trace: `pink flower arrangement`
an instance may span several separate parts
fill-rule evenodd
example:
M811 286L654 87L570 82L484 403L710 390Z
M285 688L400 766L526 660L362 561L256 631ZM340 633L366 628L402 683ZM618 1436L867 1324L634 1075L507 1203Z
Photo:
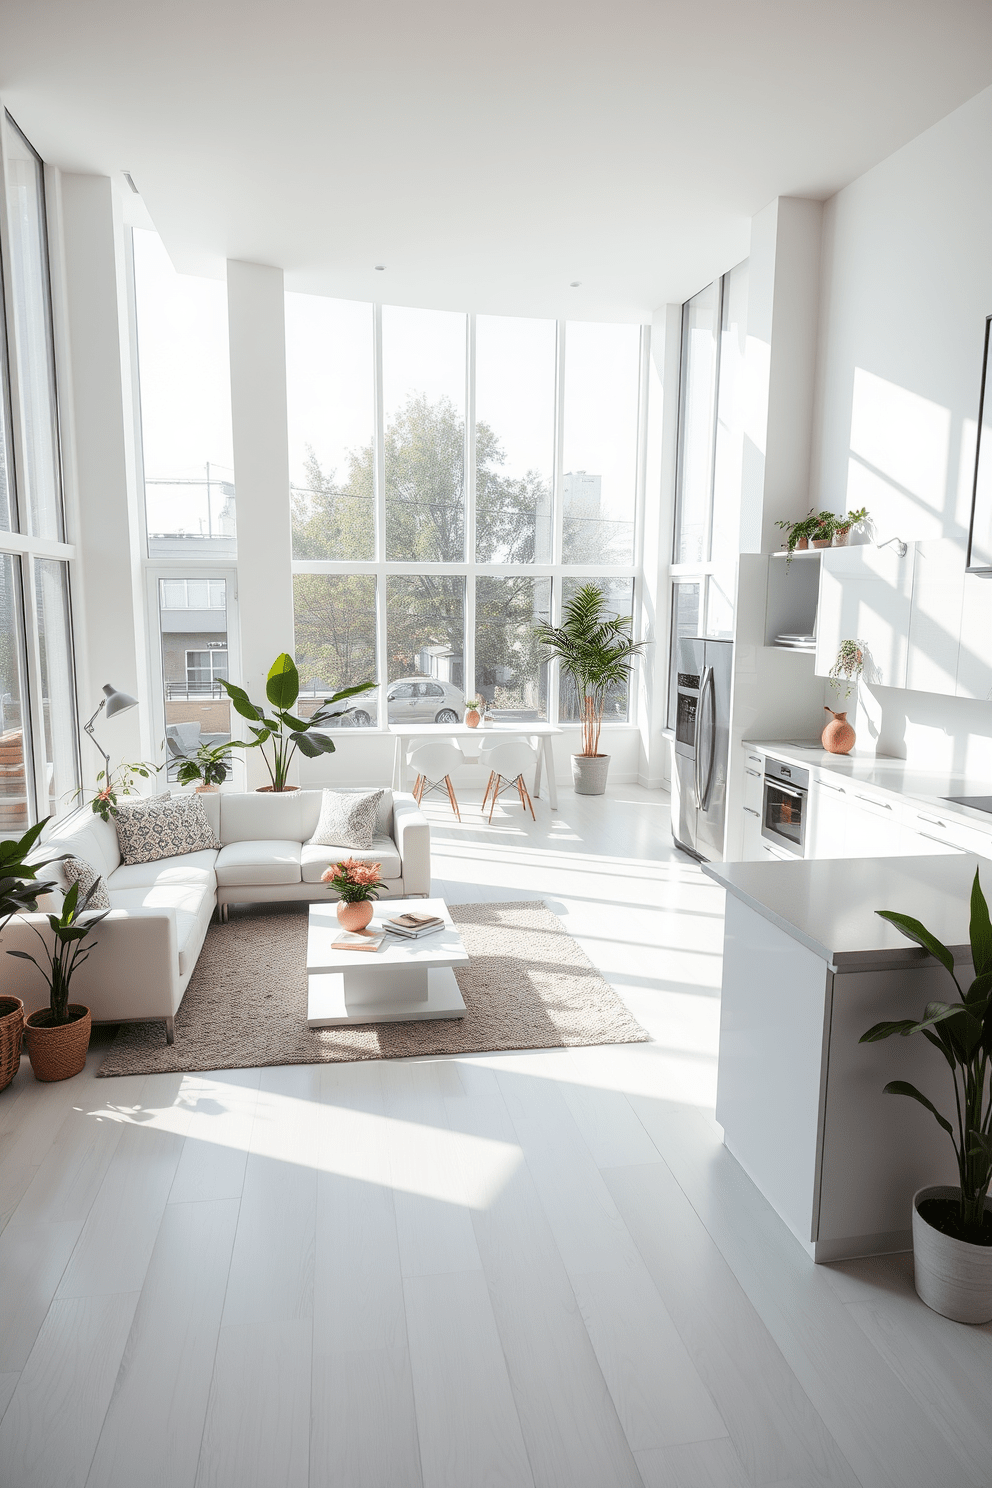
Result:
M337 891L341 899L348 904L376 898L382 887L381 872L381 863L361 862L350 858L332 865L322 873L321 881L328 884Z

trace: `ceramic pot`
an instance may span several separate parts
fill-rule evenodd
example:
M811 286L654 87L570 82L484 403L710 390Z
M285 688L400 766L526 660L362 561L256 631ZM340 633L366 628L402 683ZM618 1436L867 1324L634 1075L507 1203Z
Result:
M992 1247L976 1245L951 1237L932 1227L918 1212L920 1202L932 1198L957 1198L961 1190L949 1186L937 1185L920 1189L914 1196L912 1219L915 1283L917 1293L927 1306L938 1313L955 1321L977 1325L992 1321ZM992 1212L992 1197L986 1199L986 1213Z
M474 728L478 727L481 720L481 716L477 710L473 709L469 709L465 714L464 719L465 724L469 727Z
M585 795L601 795L605 793L610 759L609 755L582 756L572 754L572 765L573 788L575 793Z
M212 783L198 785L195 789L195 793L217 793L220 789L219 785Z
M53 1082L72 1077L84 1069L91 1031L91 1016L89 1008L71 1003L68 1009L72 1021L64 1025L48 1026L49 1008L38 1009L25 1020L25 1038L34 1076L40 1081Z
M824 710L831 714L831 719L826 725L821 736L822 747L828 752L838 754L848 754L856 741L856 734L854 728L847 720L847 712L837 712L824 705Z
M835 531L833 538L833 545L839 547L849 545L850 528Z
M364 929L372 921L374 910L373 901L367 900L348 902L342 900L337 903L336 911L339 922L344 930L355 933Z
M282 788L282 791L277 791L273 785L254 788L257 793L283 793L294 792L300 788L293 785L287 785Z

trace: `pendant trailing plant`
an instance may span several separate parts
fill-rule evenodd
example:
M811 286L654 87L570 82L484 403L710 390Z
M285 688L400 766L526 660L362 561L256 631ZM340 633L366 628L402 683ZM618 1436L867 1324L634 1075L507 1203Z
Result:
M581 757L598 757L603 714L608 691L626 686L633 668L633 660L648 642L631 639L632 618L607 615L607 597L598 584L588 582L565 605L561 625L557 628L545 622L535 627L536 637L558 658L561 670L574 684L578 695L581 732Z
M898 1079L885 1085L884 1092L910 1097L928 1109L952 1141L959 1173L960 1203L956 1227L945 1231L971 1243L988 1244L988 1224L984 1220L986 1198L992 1179L992 1095L989 1078L992 1055L992 930L987 903L976 870L971 896L969 936L975 975L966 992L957 980L952 952L915 919L893 911L875 911L909 939L934 956L951 976L960 1000L952 1003L937 1001L926 1004L922 1019L881 1022L868 1029L859 1042L876 1042L897 1034L905 1037L920 1033L940 1052L951 1071L954 1096L953 1123L913 1084Z
M864 666L864 653L862 643L854 639L845 639L841 641L836 659L828 674L835 691L840 694L842 687L844 700L850 697L856 686L858 678L862 675Z

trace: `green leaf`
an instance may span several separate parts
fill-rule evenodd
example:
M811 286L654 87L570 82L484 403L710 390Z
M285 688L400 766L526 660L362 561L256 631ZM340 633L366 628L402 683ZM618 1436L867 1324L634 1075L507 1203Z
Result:
M287 712L280 712L279 717L283 725L293 731L306 731L315 723L313 718L305 720L296 718L291 714Z
M236 711L241 716L249 720L257 720L263 717L263 711L252 703L244 689L224 679L218 679L230 697Z
M335 693L329 698L323 699L323 707L326 708L350 697L365 693L378 686L375 680L351 686Z
M859 1043L876 1042L896 1034L908 1034L917 1030L919 1025L912 1020L900 1020L880 1023L873 1026L861 1036Z
M278 709L291 709L296 702L299 695L299 674L293 658L287 653L282 653L274 662L268 674L266 685L266 694L271 705Z
M953 1138L953 1129L950 1122L939 1112L930 1100L926 1097L914 1086L908 1082L898 1080L887 1083L883 1093L898 1094L912 1098L918 1102L931 1112L942 1128Z
M986 973L992 972L992 924L990 920L988 906L980 884L979 872L976 868L971 895L970 941L976 973L979 977Z
M893 924L904 936L920 945L938 960L954 976L954 960L951 952L916 919L896 912L882 910L875 913Z
M315 758L321 755L335 752L335 744L327 735L314 731L304 733L293 732L290 736L302 755L308 758Z

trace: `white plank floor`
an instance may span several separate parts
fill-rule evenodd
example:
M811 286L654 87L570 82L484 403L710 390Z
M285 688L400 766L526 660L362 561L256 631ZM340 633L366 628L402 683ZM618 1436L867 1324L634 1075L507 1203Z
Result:
M589 1049L97 1081L101 1034L82 1076L52 1087L34 1082L27 1062L0 1100L0 1483L5 1488L700 1488L988 1488L992 1481L992 1327L967 1329L938 1318L916 1299L908 1257L814 1268L723 1148L713 1119L723 910L720 892L670 844L667 796L619 785L601 800L563 793L558 814L539 802L537 824L502 802L489 829L467 795L461 824L433 803L435 890L451 902L543 897L652 1034L652 1043Z

